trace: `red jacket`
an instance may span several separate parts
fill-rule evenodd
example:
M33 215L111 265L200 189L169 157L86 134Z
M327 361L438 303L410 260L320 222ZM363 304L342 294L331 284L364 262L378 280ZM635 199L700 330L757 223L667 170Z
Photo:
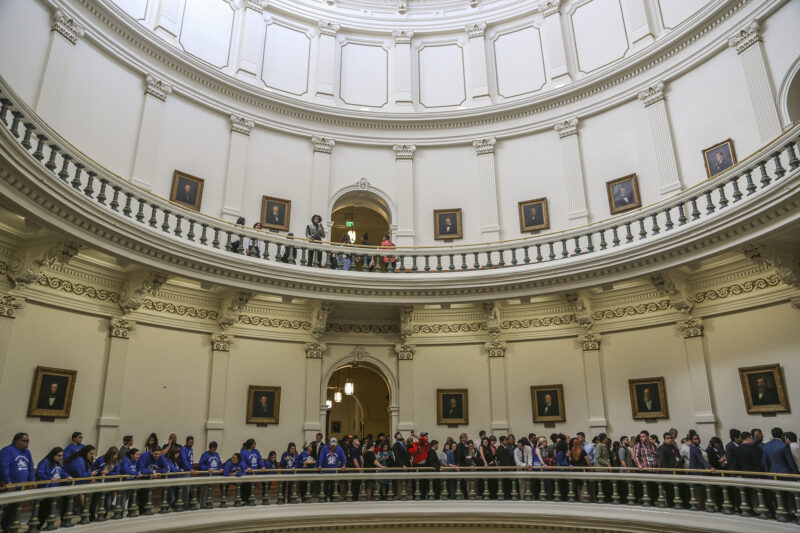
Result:
M411 456L412 460L415 465L420 465L425 463L427 459L430 448L430 444L428 442L426 437L422 437L419 441L415 442L408 450L408 451Z

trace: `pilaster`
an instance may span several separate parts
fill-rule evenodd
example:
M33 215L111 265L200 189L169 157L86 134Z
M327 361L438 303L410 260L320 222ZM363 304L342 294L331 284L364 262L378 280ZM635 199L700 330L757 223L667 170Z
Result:
M542 27L546 69L550 82L558 86L571 81L567 63L564 36L561 25L561 17L559 9L560 0L552 0L546 2L540 7L540 11L544 18Z
M489 98L485 40L486 23L477 23L466 26L465 30L469 40L468 51L470 59L472 84L471 85L471 96L473 100L481 100Z
M236 13L240 18L238 26L235 26L237 31L232 48L232 57L237 58L235 65L235 74L240 77L244 76L251 79L258 77L261 69L261 54L264 43L266 28L263 11L266 0L247 0L244 4L244 9Z
M399 389L398 394L398 417L397 430L402 431L408 431L415 428L414 415L414 355L416 350L416 346L412 344L398 344L394 346L398 357L398 385Z
M494 137L478 139L473 142L478 162L479 193L481 198L481 237L483 242L495 242L500 240L500 231L498 215L496 172L494 152L496 141Z
M576 225L587 224L589 220L589 214L587 206L578 135L578 119L574 118L554 124L554 129L558 135L561 142L563 167L565 180L568 196L569 219L576 222Z
M397 226L397 245L402 246L413 246L415 238L414 221L414 208L413 157L416 149L416 145L397 144L392 147L395 155L395 181L398 185L399 193L397 205L398 209Z
M139 186L147 190L151 190L152 182L155 171L155 164L158 153L162 123L163 108L168 95L172 92L172 87L161 80L149 74L145 78L145 97L139 127L137 143L131 180Z
M230 349L235 340L231 334L213 333L210 338L211 358L209 388L209 401L207 410L206 433L206 443L216 441L221 445L224 429L225 400L227 396L227 381L230 359Z
M629 38L632 45L636 48L642 47L654 42L655 38L654 32L651 28L648 19L646 3L644 0L623 0L623 7L627 28L630 33Z
M136 323L125 318L111 318L109 324L109 340L106 360L105 375L101 413L97 423L98 429L98 449L106 449L120 440L119 430L121 403L125 381L125 370L130 333L135 329Z
M228 157L226 170L224 200L221 214L222 218L234 223L238 217L243 216L244 186L246 175L246 164L250 134L255 124L251 119L235 114L230 116L230 132Z
M588 410L589 414L588 425L593 432L606 431L607 423L605 408L605 402L604 387L602 377L601 350L600 352L601 339L600 335L595 333L589 333L577 336L582 352Z
M508 433L508 411L506 395L507 388L506 371L506 358L505 360L506 342L495 340L484 344L488 354L490 402L491 412L491 428L493 432Z
M319 97L333 98L334 94L334 90L336 51L336 35L341 27L337 24L320 20L318 24L319 30L317 49L316 95Z
M64 84L70 69L72 51L79 39L84 36L86 30L60 9L55 10L51 24L51 35L47 58L43 69L39 93L36 104L36 110L38 114L52 125L57 125L62 105Z
M12 327L18 311L24 307L24 299L17 297L6 295L0 295L0 383L2 383L3 374L5 365L8 355L8 349Z
M305 344L306 361L305 368L306 377L305 402L304 441L313 442L317 432L325 433L324 428L325 411L324 400L321 396L322 382L322 357L327 348L326 344L315 342Z
M412 87L411 46L411 42L414 32L410 30L399 30L392 33L395 46L394 58L395 68L395 104L408 105L412 104L413 100Z
M313 149L311 190L310 194L312 214L318 214L324 218L327 216L329 193L331 158L332 150L335 144L335 140L319 136L312 136L311 140Z
M656 159L660 182L660 191L663 197L669 196L682 189L671 129L664 96L664 85L661 81L638 93L638 99L643 102L647 112L654 152Z
M694 409L694 423L699 424L715 424L716 419L711 399L705 348L703 340L704 331L702 319L689 317L685 320L677 321L677 327L682 333L692 393Z

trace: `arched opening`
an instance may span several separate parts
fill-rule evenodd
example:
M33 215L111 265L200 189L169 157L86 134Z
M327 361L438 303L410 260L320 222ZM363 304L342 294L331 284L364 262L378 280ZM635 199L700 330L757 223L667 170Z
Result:
M781 118L785 126L787 126L800 121L800 59L797 59L785 76L782 84L779 89L779 105L781 114Z
M341 242L343 235L349 234L352 242L359 244L363 243L362 235L367 234L367 242L372 245L379 245L384 234L391 234L391 210L384 199L373 192L366 190L353 190L345 193L337 199L332 208L331 218L333 225L329 236L333 242ZM364 265L361 257L357 257L353 263L353 270L361 270Z
M367 364L359 362L350 362L337 369L329 379L327 387L327 399L331 401L331 408L327 410L326 421L326 435L338 437L351 434L376 436L381 433L389 434L391 429L391 419L389 409L391 398L389 385L381 373ZM345 385L349 379L354 387L352 395L345 394ZM335 398L337 392L341 392L341 401L336 403Z

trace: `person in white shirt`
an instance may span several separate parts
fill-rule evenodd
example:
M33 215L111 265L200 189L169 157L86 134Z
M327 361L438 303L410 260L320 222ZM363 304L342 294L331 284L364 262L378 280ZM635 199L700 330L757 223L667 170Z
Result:
M800 466L800 445L798 442L798 438L796 433L792 432L785 432L784 435L784 440L786 441L790 448L791 453L796 463Z
M527 443L527 439L523 437L517 442L517 446L514 451L514 459L516 467L528 468L532 468L532 448Z

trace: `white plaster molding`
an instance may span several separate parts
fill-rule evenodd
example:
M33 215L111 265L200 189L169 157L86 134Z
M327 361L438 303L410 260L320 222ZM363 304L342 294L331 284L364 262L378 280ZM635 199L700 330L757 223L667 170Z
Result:
M151 295L162 287L168 278L168 274L160 271L153 271L143 269L130 274L120 295L119 305L123 312L128 313L138 310L143 305L145 297Z
M324 343L320 343L315 342L311 343L305 343L304 347L307 359L321 359L324 353L327 349L327 345Z
M157 78L150 74L145 76L145 94L148 94L163 102L166 101L167 95L171 93L173 89L172 86Z
M230 352L230 347L234 342L234 336L229 334L221 333L213 333L211 336L211 347L212 351Z
M395 45L404 44L410 44L412 39L414 35L414 31L410 30L396 30L392 32L392 35Z
M66 264L79 252L81 245L77 242L69 240L59 240L33 244L29 246L21 245L15 250L10 259L7 277L16 287L22 288L36 283L40 275L45 268Z
M67 15L62 9L57 9L53 14L53 18L51 24L51 30L62 36L74 45L76 44L79 38L85 36L85 28Z
M559 12L561 0L547 0L541 4L538 8L542 16L546 18Z
M592 351L596 351L600 350L601 338L600 334L594 333L589 333L582 335L578 336L578 342L583 352Z
M471 24L465 27L466 34L470 39L474 38L483 37L485 34L486 28L487 26L485 22Z
M477 155L493 154L494 152L496 142L496 138L492 137L487 137L489 138L484 138L473 141L472 145L475 149Z
M318 341L324 334L326 330L329 317L334 305L331 302L315 301L312 306L311 335Z
M336 23L324 21L318 21L318 27L321 35L325 35L335 37L340 29L340 25Z
M238 322L239 318L245 307L254 294L253 292L245 291L227 291L221 302L220 307L219 317L217 322L220 327L225 330L233 326Z
M699 337L703 337L704 331L703 322L701 318L690 317L685 320L677 321L677 327L682 333L683 338L687 339Z
M756 264L761 265L765 265L774 270L780 280L784 283L795 288L800 288L800 253L786 248L765 244L759 244L753 243L748 245L743 249L743 253Z
M331 154L333 148L335 144L335 140L333 139L315 135L311 140L314 152L317 152L325 154Z
M413 360L416 349L416 345L412 344L405 343L401 344L395 344L394 348L397 355L398 359L402 361Z
M239 133L244 135L249 136L251 132L255 125L254 121L239 115L230 115L230 121L231 125L230 128L231 132Z
M758 21L754 20L741 29L735 36L729 39L728 44L731 47L736 48L738 54L741 54L751 46L762 41L762 38Z
M500 358L505 357L505 353L507 345L507 343L502 341L494 341L483 344L488 353L489 358Z
M130 338L130 332L134 330L136 326L136 322L123 318L111 318L109 325L109 335L113 338L126 340Z
M649 279L660 295L668 298L672 308L682 313L689 313L695 304L689 291L687 280L685 276L677 272L663 272L651 275Z
M646 108L664 99L664 82L659 82L638 93L638 99L642 101Z
M561 122L556 123L553 127L556 132L559 136L562 139L566 137L578 134L578 118L572 118Z
M406 144L394 144L393 147L393 151L395 155L395 160L412 160L414 156L416 149L416 145Z

